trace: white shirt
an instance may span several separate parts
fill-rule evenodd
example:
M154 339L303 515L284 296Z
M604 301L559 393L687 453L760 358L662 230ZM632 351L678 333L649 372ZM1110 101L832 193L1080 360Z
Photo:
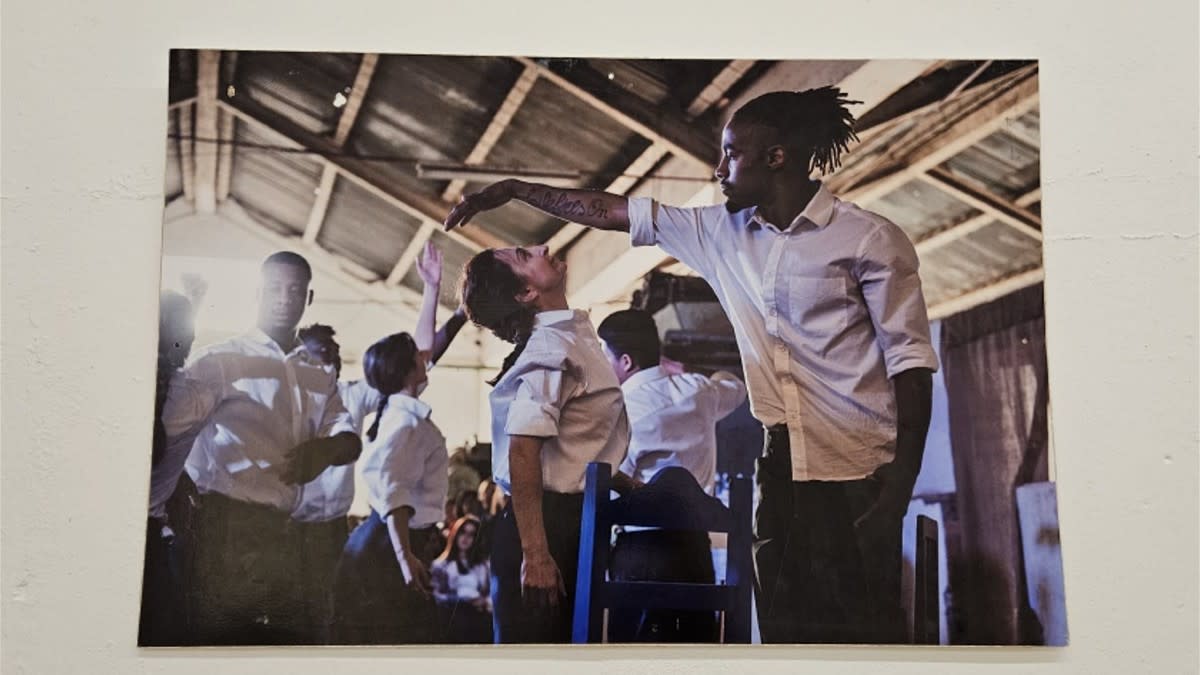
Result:
M794 480L850 480L865 477L895 456L896 402L890 377L914 367L937 369L937 359L931 343L915 248L899 228L882 217L837 199L822 186L801 214L783 227L765 222L753 208L730 214L723 205L694 208L667 207L647 198L630 198L628 206L632 244L655 245L697 271L710 284L734 327L755 417L765 425L788 424Z
M457 562L452 560L436 560L432 562L431 571L434 598L440 604L451 604L457 601L472 601L482 597L490 600L490 566L486 560L468 569L466 573L460 572Z
M711 494L715 480L716 456L716 423L735 410L746 397L746 388L735 375L719 371L710 378L698 373L668 374L657 366L634 373L621 386L632 432L628 454L619 470L645 483L664 468L671 466L684 467L693 475L701 488Z
M448 486L448 471L449 455L443 435L430 418L431 409L426 403L399 392L389 397L374 441L364 438L364 451L361 458L363 479L368 487L368 501L371 508L383 518L390 512L402 506L409 506L415 511L408 525L415 529L433 525L443 518ZM371 412L368 421L375 416Z
M596 460L618 467L625 456L629 440L629 427L620 387L587 315L583 311L558 310L539 313L527 345L512 367L498 382L489 396L492 413L492 460L494 479L505 493L511 494L509 463L510 434L544 438L541 454L543 488L562 493L581 493L584 488L587 464Z
M220 388L220 403L203 430L199 433L185 466L201 493L217 492L236 500L270 506L290 514L299 502L301 487L284 483L279 476L287 452L304 441L356 431L339 397L333 371L315 362L301 345L287 354L270 337L257 330L210 346L196 353L185 369L188 376Z
M312 481L303 486L299 502L292 513L292 519L303 522L325 522L346 516L352 506L354 494L354 463L328 467ZM350 417L357 434L363 436L365 416L377 410L381 395L363 379L349 382L339 381L337 385L340 397Z
M158 464L152 467L150 483L149 516L156 518L166 518L166 503L174 493L196 436L203 427L220 400L220 388L188 377L182 371L175 371L169 381L167 397L162 410L162 420L166 434L166 451Z

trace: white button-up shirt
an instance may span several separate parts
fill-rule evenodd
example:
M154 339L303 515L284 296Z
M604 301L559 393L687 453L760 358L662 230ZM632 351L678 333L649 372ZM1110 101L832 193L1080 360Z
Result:
M693 475L700 487L711 494L715 479L716 457L716 423L737 408L746 397L746 388L735 375L719 371L710 378L698 373L668 374L659 367L652 367L633 374L621 385L632 432L628 455L619 470L645 483L662 469L671 466L683 467Z
M734 327L754 414L764 425L788 424L794 480L849 480L862 478L895 457L896 402L890 377L911 368L937 368L913 245L899 228L882 217L836 198L822 186L800 215L784 226L765 222L754 208L730 214L723 205L694 208L669 207L645 197L628 200L632 245L656 245L697 271L710 284Z
M272 339L259 330L201 349L184 369L188 376L220 388L221 400L207 425L200 431L187 461L186 468L201 493L216 492L240 501L268 505L290 514L300 501L301 487L284 483L279 477L287 452L304 441L356 431L339 397L334 372L313 360L301 345L287 354Z
M366 438L362 459L362 475L367 486L369 506L382 517L402 506L409 506L415 511L408 525L413 529L431 526L444 517L444 507L448 489L448 453L444 437L430 418L431 409L426 403L402 393L389 396L374 442ZM373 420L375 413L367 415L367 420Z
M563 493L580 493L584 489L587 464L594 461L605 462L616 468L624 460L629 441L629 426L620 386L586 313L580 311L559 310L539 313L527 345L512 367L497 383L489 397L492 413L492 459L494 480L506 493L511 494L509 463L510 434L544 438L541 456L543 489Z
M312 481L303 486L299 502L292 514L292 519L303 522L325 522L346 516L353 504L355 463L328 467ZM382 396L363 379L348 382L338 381L339 394L358 435L363 436L365 416L377 410Z
M152 466L150 484L149 516L163 519L166 515L166 504L175 490L196 437L220 401L221 388L189 378L182 371L175 371L170 379L167 397L162 410L162 420L166 434L166 451L157 465Z

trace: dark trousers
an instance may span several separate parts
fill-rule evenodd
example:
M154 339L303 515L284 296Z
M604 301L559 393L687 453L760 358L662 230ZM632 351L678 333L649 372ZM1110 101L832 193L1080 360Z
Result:
M706 532L659 530L622 532L618 537L610 558L609 574L614 581L656 581L712 584L715 580L710 540ZM718 624L715 612L679 611L663 610L651 611L611 609L609 613L608 641L616 642L699 643L716 642L718 638Z
M331 603L334 572L348 539L348 523L344 516L327 521L321 522L294 522L293 527L297 537L300 552L299 569L302 592L301 597L305 606L306 633L312 636L317 644L328 643L331 617Z
M408 586L392 546L386 523L377 513L373 512L349 536L335 571L333 584L331 640L334 644L422 644L432 642L435 636L437 616L434 601ZM429 548L429 541L437 536L436 527L409 530L410 544L420 559ZM428 566L431 560L421 559Z
M185 626L185 599L182 583L177 538L171 530L165 528L165 521L149 518L147 525L138 642L139 646L175 646L183 644L187 638Z
M209 645L276 645L311 644L315 640L307 623L299 563L302 554L289 513L266 506L237 501L215 493L200 495L194 526L195 548L191 595L193 606L195 644Z
M759 459L756 477L760 499L755 516L755 592L763 643L904 643L905 624L900 607L901 546L902 512L894 519L897 525L882 531L860 531L853 523L876 502L881 487L875 478L838 482L792 481L790 451L786 427L769 428L764 456Z
M496 643L570 643L571 637L582 515L583 495L544 492L542 504L543 518L551 556L557 565L563 580L566 593L555 608L537 608L526 605L522 597L521 566L523 556L520 538L511 503L496 516L491 533L492 543L491 561L494 639Z

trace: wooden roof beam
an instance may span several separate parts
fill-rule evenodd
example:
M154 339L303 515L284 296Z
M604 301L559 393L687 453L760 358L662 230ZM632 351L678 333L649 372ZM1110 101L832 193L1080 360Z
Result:
M464 162L467 165L478 165L484 161L509 125L538 78L540 72L533 66L525 65L523 72L514 84L497 110L489 124ZM466 181L462 179L454 179L441 194L444 201L455 202L462 196Z
M197 96L194 136L201 139L219 139L217 96L220 58L220 50L199 50L197 56ZM206 144L194 148L193 193L197 212L207 214L215 213L217 198L217 170L219 145Z
M362 57L346 103L343 107L334 136L334 144L340 148L344 146L353 128L364 101L378 63L379 55L374 53L364 53Z

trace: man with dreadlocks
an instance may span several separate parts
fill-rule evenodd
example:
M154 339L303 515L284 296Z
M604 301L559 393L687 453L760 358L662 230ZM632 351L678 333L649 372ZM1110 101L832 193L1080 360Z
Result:
M914 247L899 228L880 216L838 199L810 174L834 170L854 135L846 96L834 87L796 92L772 92L756 98L735 112L722 133L722 157L714 173L728 202L711 207L679 208L597 191L558 189L508 179L465 197L446 218L447 229L465 224L473 215L516 199L547 213L598 229L628 231L634 246L654 244L700 273L713 289L734 326L754 414L766 426L766 444L757 469L759 502L755 516L756 595L762 639L766 642L904 642L904 620L899 607L902 522L921 463L931 407L931 373L936 367Z

